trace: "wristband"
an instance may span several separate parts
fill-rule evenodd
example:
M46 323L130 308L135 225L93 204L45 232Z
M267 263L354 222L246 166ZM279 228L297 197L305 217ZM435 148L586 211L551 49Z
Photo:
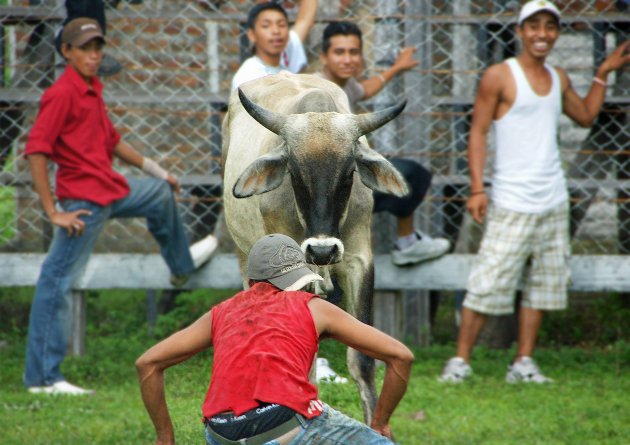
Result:
M484 194L486 193L485 190L480 190L482 191L471 192L470 195L471 196L477 195L480 194Z
M379 73L377 76L382 82L384 86L387 82L385 78L382 74Z
M592 82L600 85L604 87L607 87L607 82L606 82L599 78L598 77L594 77L592 80Z
M161 167L154 161L151 159L144 157L143 159L142 170L148 174L152 176L163 180L167 180L168 176L168 172Z

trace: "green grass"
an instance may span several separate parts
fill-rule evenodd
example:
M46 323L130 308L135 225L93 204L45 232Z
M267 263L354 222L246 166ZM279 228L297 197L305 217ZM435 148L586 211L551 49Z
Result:
M1 244L11 239L14 235L15 230L14 227L15 222L14 220L16 212L15 191L14 187L0 187L0 244Z
M398 443L406 444L630 444L630 343L619 340L609 345L570 348L543 346L536 355L544 370L557 380L552 386L512 386L503 382L504 373L513 351L499 351L480 348L475 351L474 376L469 383L457 386L437 384L436 379L444 362L454 351L454 344L443 344L417 350L410 388L390 422ZM86 356L68 358L64 363L64 373L69 380L98 390L94 397L78 398L27 395L21 384L23 368L26 321L24 311L31 298L31 289L0 290L0 337L8 344L0 350L0 444L149 444L154 442L152 427L141 403L133 365L136 357L157 340L149 335L145 321L145 297L143 292L109 292L105 295L89 294L88 299L89 330ZM167 372L167 395L179 444L203 444L200 408L209 380L211 354L204 353ZM162 336L188 322L229 292L208 296L205 290L179 296L177 310L159 320L154 331ZM357 419L362 418L355 385L320 385L320 398ZM331 340L321 344L321 355L330 359L333 367L346 376L344 348Z

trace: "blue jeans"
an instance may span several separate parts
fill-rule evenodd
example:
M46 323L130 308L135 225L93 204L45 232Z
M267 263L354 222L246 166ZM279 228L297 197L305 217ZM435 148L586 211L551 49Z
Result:
M56 228L48 254L43 264L37 284L30 315L24 381L25 387L50 385L64 379L59 368L67 351L72 321L70 291L86 265L95 243L107 220L111 218L146 217L149 230L160 245L161 253L172 273L178 275L186 275L195 271L183 224L180 219L173 194L167 182L152 178L142 179L127 179L131 190L127 196L105 207L87 201L75 200L63 200L60 204L66 213L82 209L90 210L93 214L80 217L86 222L84 232L79 236L69 237L65 229Z
M288 445L393 445L392 441L376 432L364 424L357 421L332 408L324 403L324 409L321 415L314 418L305 420L300 432ZM206 434L206 440L208 445L221 445L207 433ZM271 440L263 445L278 445L277 440Z

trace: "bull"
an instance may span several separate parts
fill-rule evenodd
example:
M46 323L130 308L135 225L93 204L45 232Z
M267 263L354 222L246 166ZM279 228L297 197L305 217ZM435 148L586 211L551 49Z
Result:
M242 276L246 277L246 256L255 241L269 233L283 233L298 241L310 266L326 279L324 289L314 289L318 293L332 289L331 277L335 277L344 293L346 310L361 321L371 324L374 286L373 257L371 247L372 190L403 196L408 192L404 179L386 159L370 148L364 135L380 127L398 115L404 107L404 103L376 112L359 115L352 114L345 94L337 85L315 76L283 73L245 83L230 99L228 112L223 124L222 158L224 181L224 209L227 227L236 245ZM358 387L366 424L370 423L376 400L373 360L349 347L347 357L348 368Z

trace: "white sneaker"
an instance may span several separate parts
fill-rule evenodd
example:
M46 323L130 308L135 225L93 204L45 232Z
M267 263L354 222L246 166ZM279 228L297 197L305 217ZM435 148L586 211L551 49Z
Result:
M190 246L191 257L192 257L195 268L198 268L210 259L212 255L215 251L218 245L218 241L216 237L212 235L208 235L208 236Z
M472 369L470 365L466 363L464 359L460 357L452 357L446 364L438 381L444 383L460 383L472 375Z
M195 269L197 269L209 260L215 251L218 245L218 241L216 237L212 235L209 235L189 247ZM188 281L191 275L177 275L171 274L171 275L169 280L174 289L182 288Z
M419 231L416 231L417 241L410 246L404 249L395 249L391 251L391 258L393 263L398 266L413 264L439 257L445 254L450 248L451 244L446 238L433 238Z
M340 376L330 368L328 360L324 358L316 358L316 380L318 383L327 382L335 383L344 384L348 382L347 378Z
M32 387L28 387L28 392L35 394L65 395L91 395L96 392L93 390L88 390L69 383L70 382L64 381L60 381L48 386Z
M540 384L547 383L553 383L553 380L543 375L536 363L531 357L524 356L514 363L508 366L508 371L506 375L506 382L511 383L516 383L520 382L527 383L536 383Z

